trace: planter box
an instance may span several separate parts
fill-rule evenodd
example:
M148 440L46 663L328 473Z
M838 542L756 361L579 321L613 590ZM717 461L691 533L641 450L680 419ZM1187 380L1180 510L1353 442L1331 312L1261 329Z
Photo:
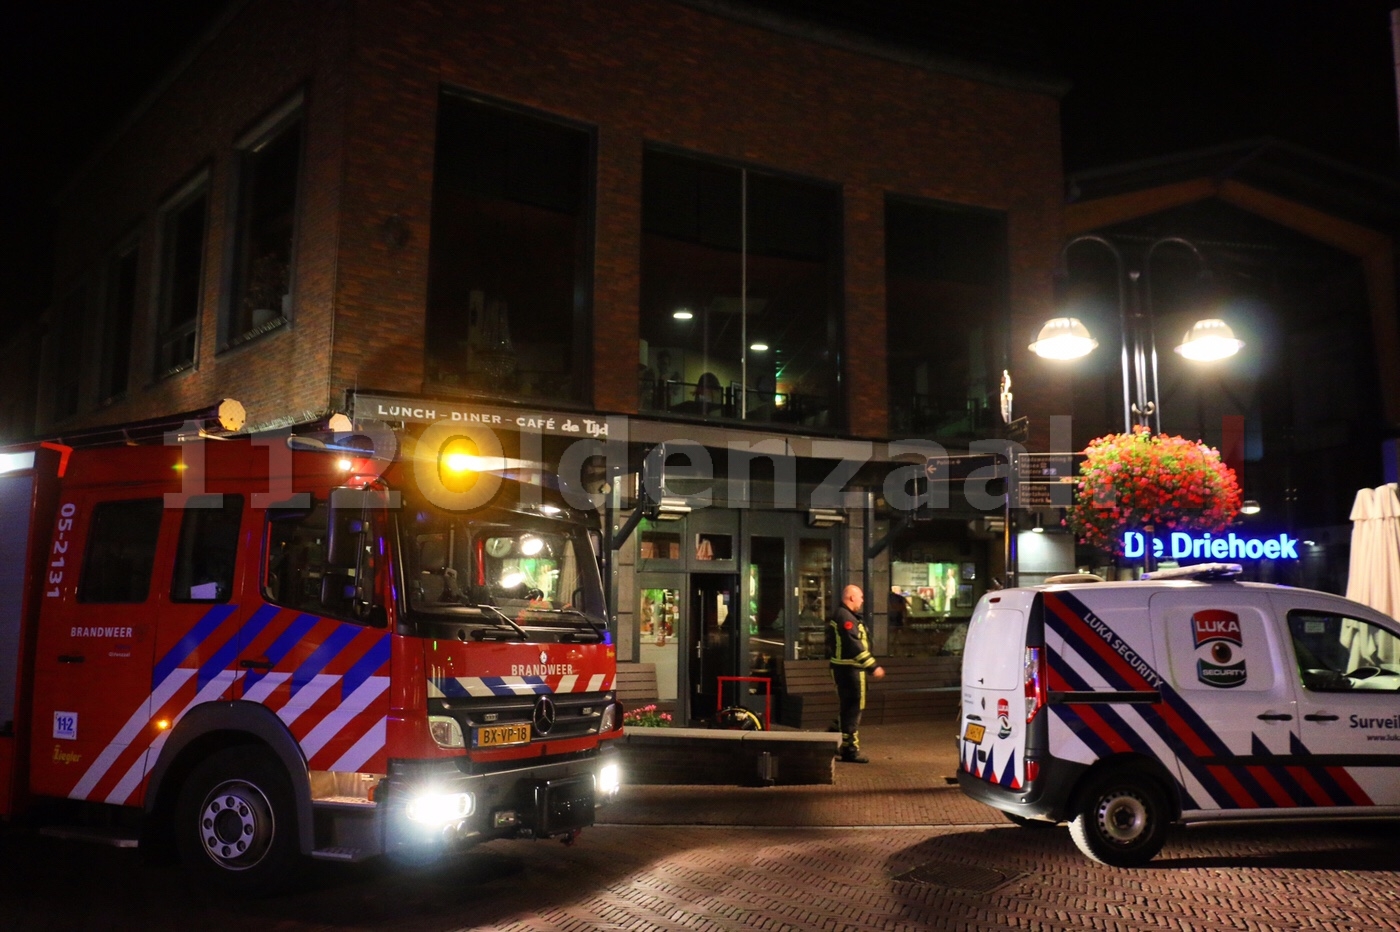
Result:
M627 727L616 747L621 757L624 784L661 784L765 786L767 785L833 784L834 760L840 741L839 734L819 732L749 731L711 729Z

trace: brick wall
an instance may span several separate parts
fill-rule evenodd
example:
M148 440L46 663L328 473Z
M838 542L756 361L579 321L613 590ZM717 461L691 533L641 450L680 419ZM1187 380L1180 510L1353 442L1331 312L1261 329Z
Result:
M423 391L423 331L437 94L442 84L554 114L597 129L593 354L593 406L612 411L635 411L642 147L656 143L839 185L844 199L845 399L852 434L873 437L885 434L883 200L886 192L1005 210L1009 220L1019 415L1057 407L1064 385L1039 379L1022 346L1050 306L1051 271L1060 239L1060 161L1057 100L1047 94L980 82L800 39L662 0L435 3L376 0L292 4L251 0L64 198L60 219L60 280L81 277L133 226L142 229L143 270L150 271L156 206L190 171L209 166L211 215L198 368L150 385L150 313L136 334L131 400L100 413L106 421L197 407L225 394L241 397L255 422L333 406L348 387ZM292 326L227 354L216 353L217 312L227 265L233 140L298 86L306 88L308 129ZM143 307L150 307L149 274L143 273Z

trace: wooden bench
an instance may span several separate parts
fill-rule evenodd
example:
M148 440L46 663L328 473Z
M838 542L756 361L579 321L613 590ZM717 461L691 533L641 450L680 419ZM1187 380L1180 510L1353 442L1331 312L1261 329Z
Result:
M617 697L626 709L634 709L658 702L658 685L655 665L651 663L618 663L614 685Z
M886 675L881 678L867 677L866 708L861 720L866 724L881 724L917 721L934 721L955 716L959 699L960 657L946 657L881 659ZM823 660L785 661L783 672L784 691L780 694L778 719L782 724L805 729L825 728L836 721L839 705L827 662Z

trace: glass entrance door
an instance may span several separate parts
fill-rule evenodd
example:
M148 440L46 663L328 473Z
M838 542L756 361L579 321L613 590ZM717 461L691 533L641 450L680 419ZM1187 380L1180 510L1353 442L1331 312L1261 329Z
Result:
M670 708L676 708L679 680L679 660L686 631L683 613L686 606L684 587L685 576L678 573L648 573L639 575L639 635L638 658L639 662L655 664L659 702Z
M750 661L748 675L772 677L785 654L788 589L786 569L786 541L784 537L755 535L750 538L750 553L747 621L748 625Z
M691 721L711 717L717 709L719 677L739 675L738 661L741 638L739 629L744 614L738 611L739 579L731 574L692 573L690 577L691 589L691 608L690 695L693 700L688 711Z

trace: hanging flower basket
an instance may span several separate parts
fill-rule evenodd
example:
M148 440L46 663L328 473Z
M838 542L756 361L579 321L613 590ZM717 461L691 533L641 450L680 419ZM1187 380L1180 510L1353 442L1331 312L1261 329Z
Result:
M1133 530L1160 535L1175 531L1219 531L1228 526L1240 509L1241 491L1234 471L1222 461L1217 450L1179 436L1155 435L1143 427L1129 433L1098 437L1087 446L1067 524L1080 541L1121 557L1123 553L1123 532Z

